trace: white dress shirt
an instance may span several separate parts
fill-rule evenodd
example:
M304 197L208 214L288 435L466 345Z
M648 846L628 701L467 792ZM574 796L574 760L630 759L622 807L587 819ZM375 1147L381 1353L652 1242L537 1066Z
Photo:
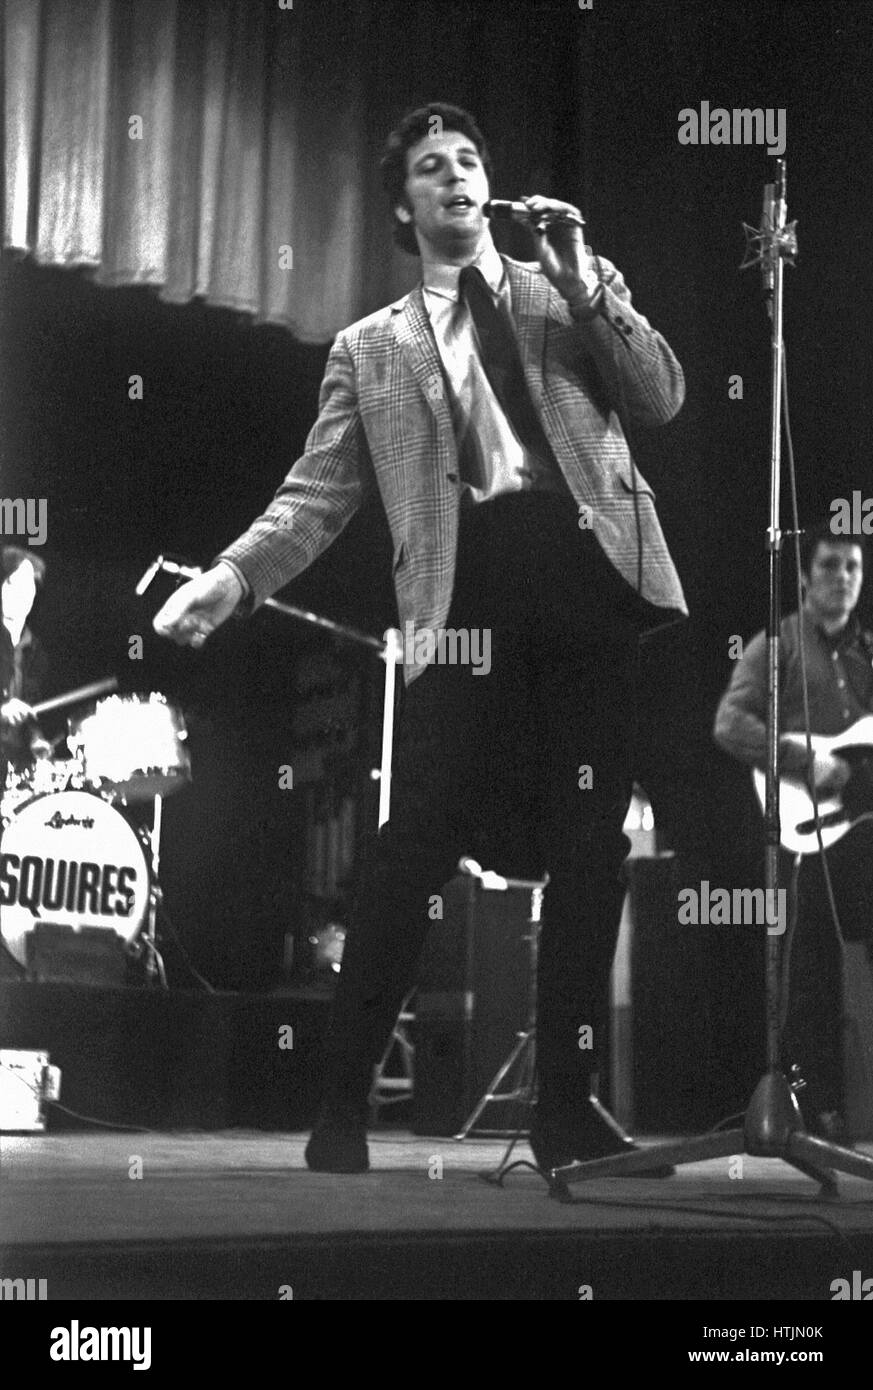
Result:
M553 477L554 467L547 461L532 457L521 443L498 400L483 367L478 339L467 301L459 300L460 266L437 263L426 267L423 279L424 300L453 398L455 422L460 455L467 434L466 444L475 446L485 476L482 488L466 483L470 501L482 502L503 493L537 489L564 491L563 480ZM473 264L479 269L490 289L511 314L510 288L499 253L490 241Z

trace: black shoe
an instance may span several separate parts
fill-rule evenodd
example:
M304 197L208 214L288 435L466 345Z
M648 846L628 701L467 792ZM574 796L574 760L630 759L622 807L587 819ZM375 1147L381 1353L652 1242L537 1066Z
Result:
M531 1126L529 1142L539 1169L544 1172L576 1162L583 1162L630 1153L640 1152L639 1147L631 1141L618 1135L590 1105L580 1116L556 1120L543 1119L536 1112ZM635 1177L662 1178L674 1175L676 1170L671 1164L653 1164L653 1167L625 1175Z
M360 1106L344 1104L329 1100L323 1105L305 1150L305 1159L310 1170L337 1173L356 1173L369 1171L369 1163L366 1130L366 1105Z

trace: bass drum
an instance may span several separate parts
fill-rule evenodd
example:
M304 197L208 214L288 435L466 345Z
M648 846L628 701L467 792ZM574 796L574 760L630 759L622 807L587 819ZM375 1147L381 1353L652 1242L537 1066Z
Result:
M144 851L132 827L115 808L91 792L71 790L35 797L17 809L0 838L0 933L10 953L22 966L27 964L27 937L40 922L68 926L76 931L96 927L111 931L131 943L144 923L149 900L149 872Z

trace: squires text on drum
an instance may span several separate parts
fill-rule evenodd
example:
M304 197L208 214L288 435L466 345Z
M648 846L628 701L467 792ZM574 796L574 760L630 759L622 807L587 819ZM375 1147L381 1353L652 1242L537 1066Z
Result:
M0 934L10 954L27 969L29 939L41 921L74 930L99 927L133 942L147 914L151 880L142 846L133 828L114 806L95 794L81 790L66 790L46 795L37 795L17 808L4 829L0 846Z
M64 911L127 918L132 914L135 901L134 889L137 879L136 866L57 860L30 855L21 858L13 853L0 853L0 906L21 906L35 915L42 911Z

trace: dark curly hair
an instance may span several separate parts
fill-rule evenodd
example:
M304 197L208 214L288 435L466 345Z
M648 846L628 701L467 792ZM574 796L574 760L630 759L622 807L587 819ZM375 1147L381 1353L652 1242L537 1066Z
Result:
M858 546L861 550L864 575L867 571L868 547L864 535L834 533L831 528L831 520L823 520L803 530L800 540L801 572L808 575L815 552L820 544L841 544Z
M43 585L47 568L46 563L41 557L30 550L15 546L5 546L0 549L0 578L4 580L13 573L25 562L30 562L33 568L38 589Z
M473 116L463 109L450 104L435 102L408 112L387 138L380 164L383 185L392 211L399 205L407 205L405 186L407 175L406 156L408 150L432 132L434 117L440 121L442 130L456 131L468 137L476 147L489 183L492 178L492 164L484 138ZM419 255L417 240L412 226L402 222L394 216L393 239L405 251L414 255Z

